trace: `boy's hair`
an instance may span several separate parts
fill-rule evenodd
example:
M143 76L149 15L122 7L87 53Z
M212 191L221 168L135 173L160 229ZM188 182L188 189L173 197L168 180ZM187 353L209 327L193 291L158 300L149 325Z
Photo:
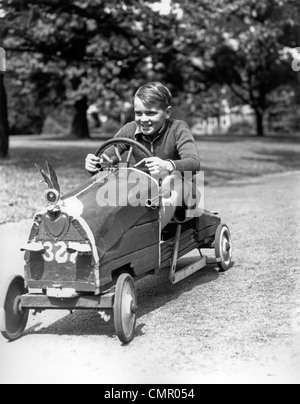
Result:
M149 82L138 89L134 96L134 100L137 96L148 109L158 104L162 109L167 108L171 105L172 99L172 95L168 88L159 82Z

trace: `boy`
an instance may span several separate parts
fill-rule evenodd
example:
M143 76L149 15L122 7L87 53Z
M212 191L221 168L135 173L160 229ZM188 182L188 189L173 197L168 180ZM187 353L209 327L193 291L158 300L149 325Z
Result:
M183 172L189 172L195 175L200 169L200 162L195 142L188 126L184 121L174 120L170 119L172 108L171 104L172 96L169 90L162 84L158 82L150 82L139 89L134 96L134 103L135 121L126 125L119 131L115 137L123 137L133 139L139 142L147 148L153 155L153 157L145 159L145 165L153 177L165 177L163 184L163 189L169 189L172 177L185 174ZM172 192L171 198L163 199L163 228L167 225L174 215L177 206L182 206L182 190L176 190ZM98 170L97 165L100 159L90 153L86 159L85 169L90 173L95 174ZM134 149L133 154L137 161L141 160L140 150ZM126 151L126 148L120 150L121 154Z

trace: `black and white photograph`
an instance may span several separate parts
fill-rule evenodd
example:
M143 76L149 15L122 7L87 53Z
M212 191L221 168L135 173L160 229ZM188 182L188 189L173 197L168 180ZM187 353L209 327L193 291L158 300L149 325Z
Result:
M300 1L294 0L0 0L0 385L41 384L100 384L100 399L122 399L133 401L151 399L200 399L200 386L205 384L292 385L300 383Z

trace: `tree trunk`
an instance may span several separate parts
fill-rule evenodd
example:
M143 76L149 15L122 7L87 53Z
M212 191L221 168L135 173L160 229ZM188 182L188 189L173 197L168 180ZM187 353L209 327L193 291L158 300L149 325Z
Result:
M71 131L71 135L73 135L81 139L90 137L87 117L87 113L88 107L87 99L88 98L84 97L78 101L76 101L74 106L75 110L74 118L73 119Z
M4 83L4 77L3 73L0 72L0 158L4 158L7 157L9 149L9 130L8 119L7 102L7 98Z
M265 135L264 118L264 112L260 110L255 110L256 118L257 132L257 136L262 137Z

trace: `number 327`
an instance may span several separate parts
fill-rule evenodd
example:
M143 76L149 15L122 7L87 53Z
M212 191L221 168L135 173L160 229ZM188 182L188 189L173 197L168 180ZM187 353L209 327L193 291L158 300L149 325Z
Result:
M68 252L67 248L67 244L64 242L59 242L55 244L54 244L50 242L45 242L44 244L45 252L43 255L44 260L47 262L51 262L55 261L60 264L66 263L67 262L76 263L76 259L78 255L77 251L73 253Z

